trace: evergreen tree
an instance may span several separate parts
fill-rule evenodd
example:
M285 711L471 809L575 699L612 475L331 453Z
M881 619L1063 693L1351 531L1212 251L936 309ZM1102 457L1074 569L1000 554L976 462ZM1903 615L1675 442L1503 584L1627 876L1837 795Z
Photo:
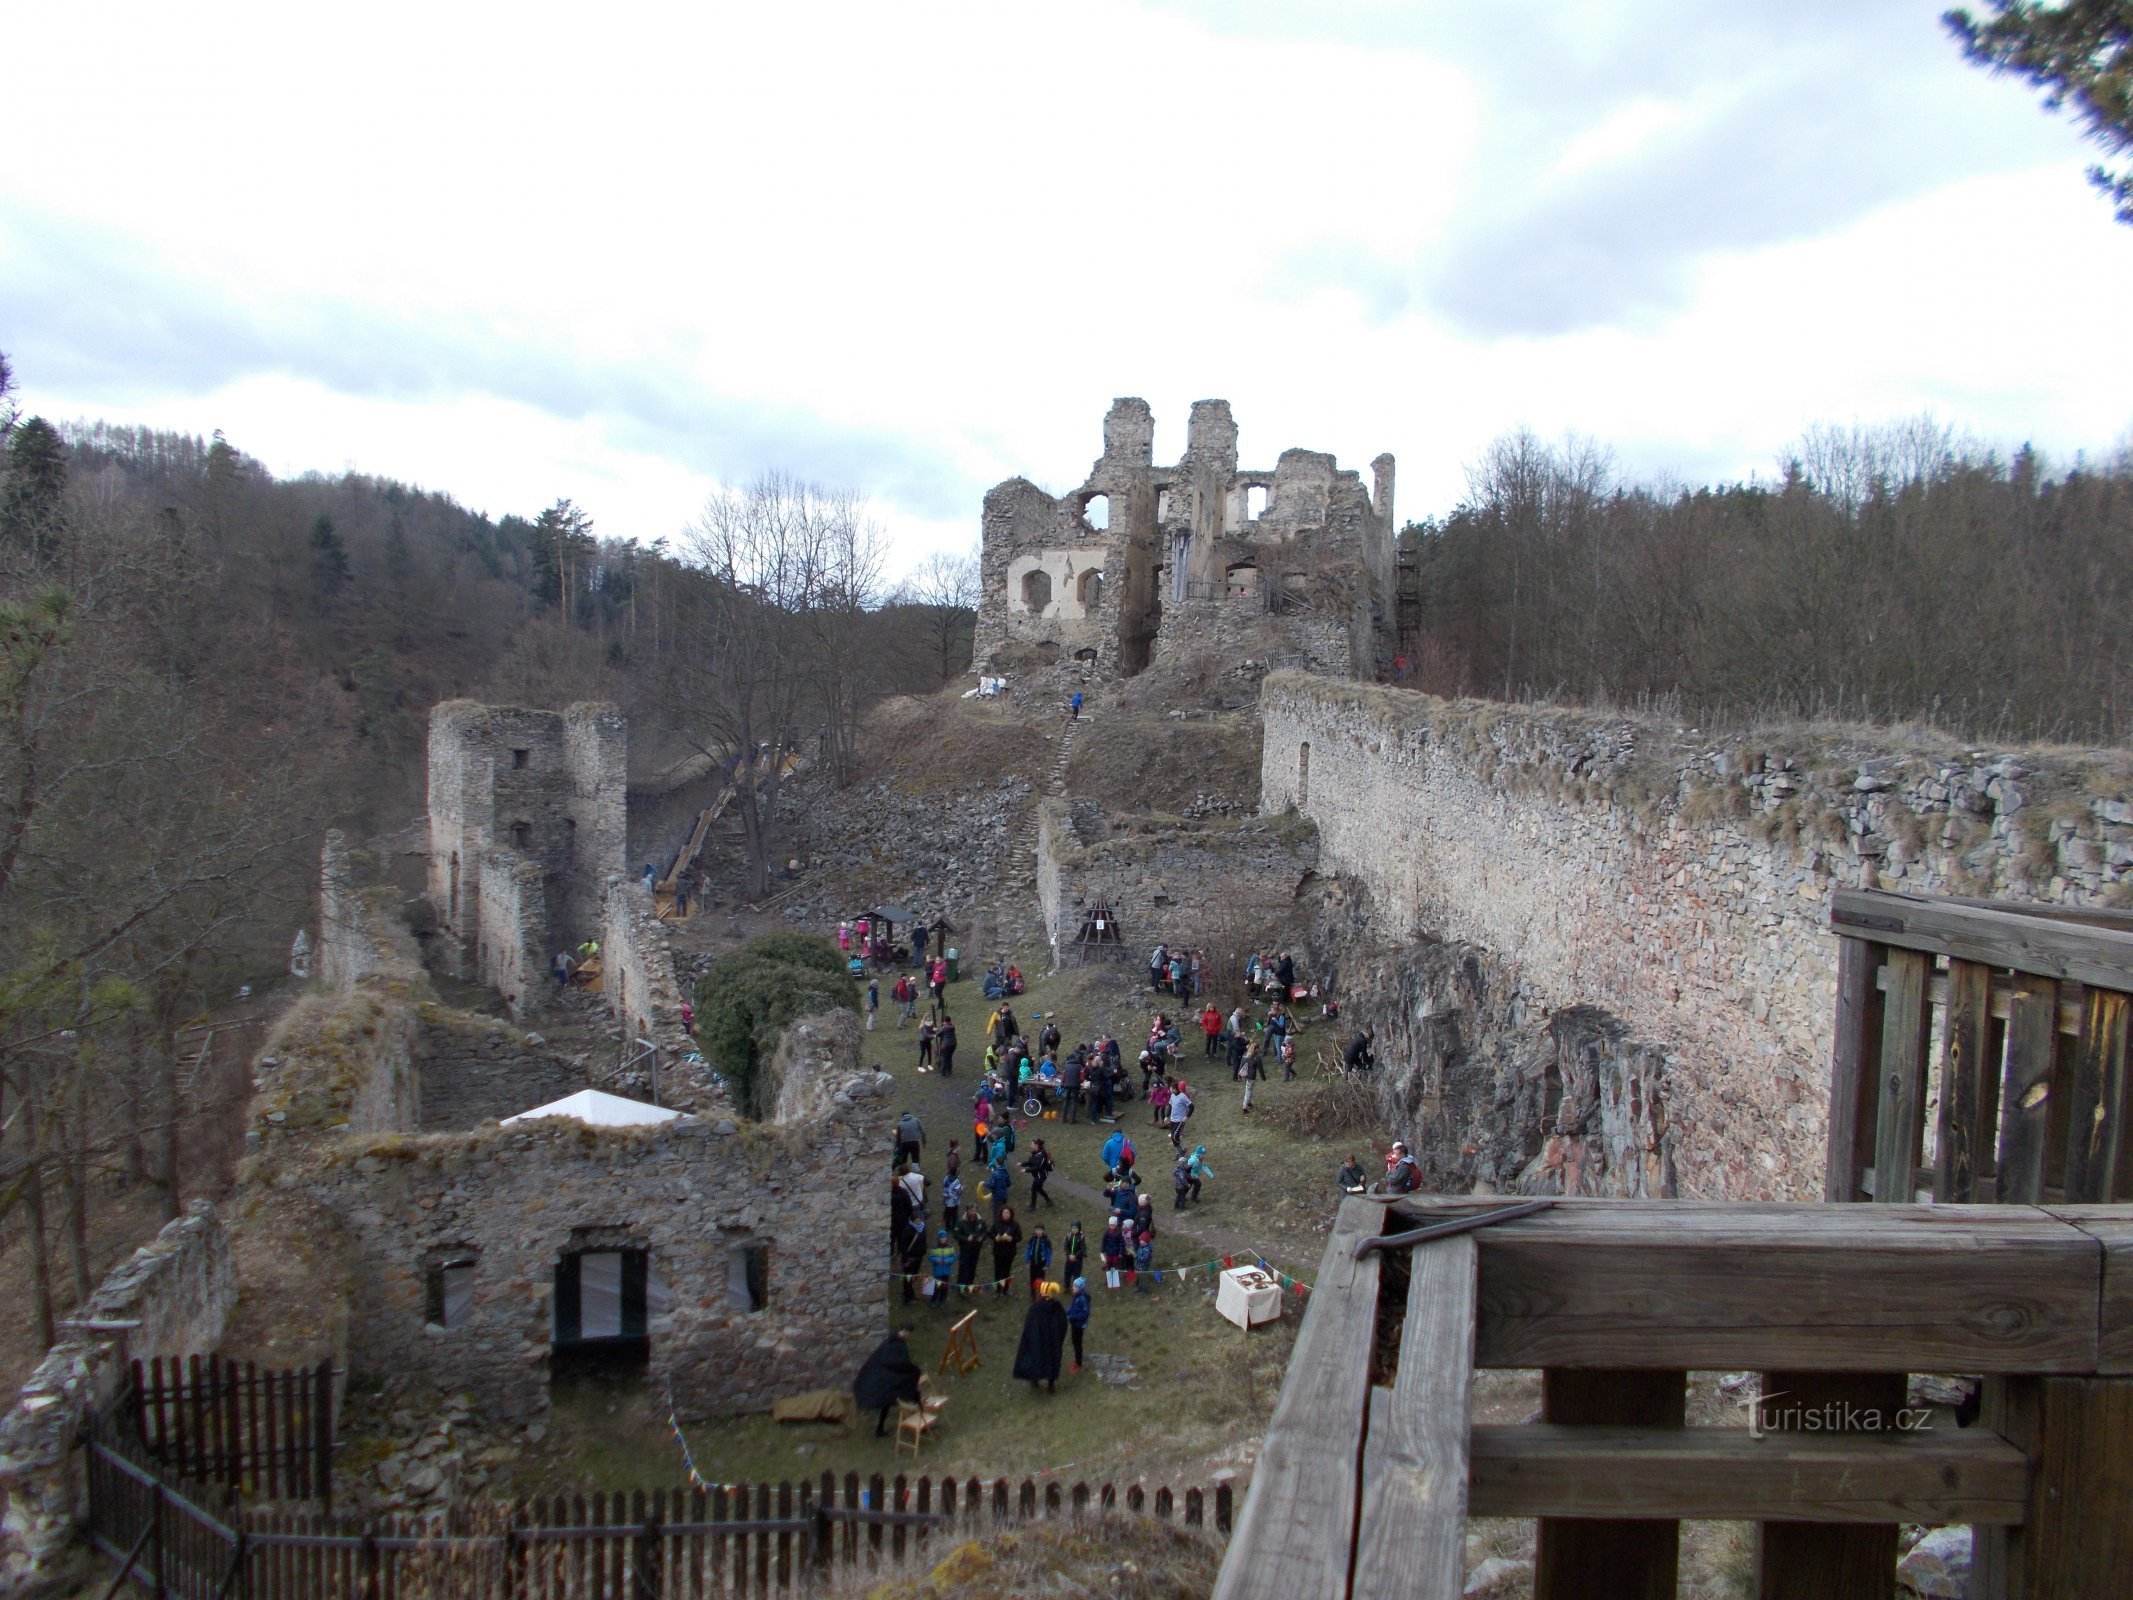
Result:
M13 432L8 441L6 478L0 489L0 543L27 549L33 561L50 557L64 531L64 496L67 479L66 449L58 433L42 416L34 416Z
M1971 60L1999 72L2013 72L2046 92L2045 105L2056 112L2071 101L2088 137L2113 156L2133 152L2133 0L2065 0L2057 5L2036 0L1987 0L1991 20L1980 21L1965 9L1950 10L1942 17ZM2133 169L2114 172L2100 162L2088 170L2091 181L2113 199L2118 221L2133 225Z
M352 577L347 551L330 518L321 512L315 521L311 536L310 573L313 605L322 616Z
M538 599L559 606L565 620L572 620L585 589L586 576L597 551L592 519L565 497L546 509L534 525L531 551Z

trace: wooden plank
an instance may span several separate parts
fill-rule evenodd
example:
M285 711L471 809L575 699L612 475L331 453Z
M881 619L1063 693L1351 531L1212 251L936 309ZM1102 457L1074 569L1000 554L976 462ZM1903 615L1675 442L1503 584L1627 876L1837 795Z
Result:
M2084 1600L2088 1597L2123 1594L2133 1566L2133 1380L2047 1379L2042 1386L2035 1493L2024 1535L2030 1588L2027 1600Z
M1840 936L1873 940L1892 946L2121 991L2133 989L2133 929L2107 928L2008 908L1994 909L1875 890L1837 889L1831 897L1829 925Z
M1358 1596L1458 1594L1464 1582L1468 1423L1471 1409L1472 1357L1478 1284L1478 1250L1472 1233L1411 1247L1406 1309L1393 1388L1372 1390L1352 1591Z
M1898 1551L1898 1520L1933 1521L1964 1520L1890 1515L1881 1520L1831 1519L1817 1516L1759 1520L1756 1532L1754 1587L1755 1600L1885 1600L1892 1590ZM1759 1409L1763 1426L1785 1428L1784 1414L1804 1419L1811 1407L1851 1407L1892 1428L1906 1401L1907 1379L1903 1373L1810 1373L1767 1371L1763 1376ZM1804 1428L1762 1440L1786 1452L1843 1435L1805 1433ZM2018 1465L2022 1490L2026 1490L2027 1462L2018 1451L2002 1446ZM1957 1474L1944 1462L1941 1468L1943 1485L1953 1490Z
M1928 987L1932 958L1914 951L1892 950L1884 970L1884 1024L1881 1044L1873 1192L1876 1204L1908 1204L1913 1201L1922 1146L1928 1046L1931 1021Z
M1921 1206L1735 1205L1682 1201L1563 1200L1548 1212L1477 1232L1481 1261L1476 1363L1485 1367L1623 1367L1636 1360L1694 1369L2092 1373L2098 1360L2097 1243L2079 1230L2036 1208L2009 1205ZM1476 1202L1448 1201L1404 1208L1390 1226L1404 1227L1472 1212Z
M1973 1566L1969 1593L1977 1600L2009 1600L2030 1595L2027 1531L2025 1525L2035 1506L2038 1428L2044 1379L2014 1377L1983 1379L1980 1397L1980 1414L1972 1431L1988 1431L2022 1452L2030 1470L2024 1521L2013 1524L1978 1523L1973 1529Z
M1786 1512L1827 1523L2015 1523L2024 1516L2028 1467L2021 1451L1981 1428L1881 1435L1803 1434L1755 1438L1743 1427L1658 1428L1547 1425L1481 1425L1471 1429L1468 1513L1475 1517L1618 1517L1634 1513L1670 1519L1755 1520Z
M1942 1023L1942 1050L1934 1199L1940 1203L1970 1203L1992 1198L1995 1168L1998 1061L1992 1058L1991 970L1974 962L1951 962L1947 1004Z
M1601 1592L1617 1600L1672 1600L1677 1588L1679 1560L1679 1521L1647 1516L1604 1519L1541 1518L1538 1526L1534 1588L1535 1600L1578 1600ZM1554 1368L1543 1373L1543 1420L1550 1424L1627 1425L1650 1431L1679 1429L1685 1419L1686 1371L1674 1370L1572 1371Z
M1825 1171L1824 1200L1831 1202L1853 1202L1864 1198L1859 1179L1871 1162L1879 1097L1879 1049L1882 1027L1882 996L1875 979L1886 958L1886 946L1853 938L1839 940L1838 981L1830 1099L1828 1157Z
M2118 1198L2121 1181L2133 1177L2133 1164L2124 1160L2127 1084L2128 996L2099 988L2089 992L2083 1031L2075 1052L2064 1195L2069 1203L2102 1203Z
M1355 1246L1385 1229L1389 1209L1351 1199L1342 1203L1286 1373L1278 1404L1214 1592L1215 1600L1293 1600L1299 1596L1334 1598L1347 1594L1359 1499L1359 1435L1365 1427L1372 1339L1376 1328L1380 1257L1376 1251L1356 1260Z
M2133 1206L2053 1206L2049 1214L2074 1226L2096 1242L2102 1253L2097 1362L2095 1371L2104 1375L2133 1375Z
M2008 1019L2005 1067L2000 1102L1996 1198L2002 1202L2036 1204L2043 1199L2048 1133L2058 1047L2057 1018L2059 987L2052 979L2024 976L2018 980Z

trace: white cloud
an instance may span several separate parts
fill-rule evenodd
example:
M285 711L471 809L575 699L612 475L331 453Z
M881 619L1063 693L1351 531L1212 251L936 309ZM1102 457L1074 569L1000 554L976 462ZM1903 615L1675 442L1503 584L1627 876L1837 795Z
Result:
M1755 466L1809 421L1932 405L1945 419L2067 450L2123 431L2121 288L2133 239L2079 183L2082 148L2016 89L1963 68L1922 5L1913 18L1814 7L1783 37L1691 6L1511 6L1425 26L1395 5L1176 14L1109 0L1051 9L979 3L444 8L397 1L346 14L291 7L44 7L9 22L12 109L36 154L0 171L0 336L35 407L227 433L281 471L352 464L523 513L567 493L611 530L671 534L717 477L777 466L874 493L907 553L974 538L983 487L1016 472L1065 487L1095 454L1108 399L1140 392L1157 407L1159 455L1177 452L1192 398L1230 397L1254 462L1290 444L1401 456L1403 510L1446 510L1486 439L1519 422L1594 433L1636 462ZM1877 113L1856 91L1879 72L1891 86ZM1784 160L1832 142L1843 160Z

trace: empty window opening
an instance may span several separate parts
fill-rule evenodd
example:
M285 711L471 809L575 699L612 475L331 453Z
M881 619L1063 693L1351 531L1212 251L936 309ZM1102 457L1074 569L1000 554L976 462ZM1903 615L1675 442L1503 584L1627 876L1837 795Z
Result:
M513 748L512 753L512 764L515 769L524 769L529 766L530 750L525 748Z
M461 1327L469 1320L474 1291L475 1258L470 1255L451 1258L432 1265L427 1274L425 1318L428 1323L447 1329Z
M1078 661L1094 663L1097 659L1097 651L1093 648L1085 648L1076 651L1073 658Z
M1051 604L1053 588L1051 574L1041 569L1036 569L1025 574L1021 582L1022 598L1025 606L1032 614L1040 614Z
M1083 518L1089 527L1098 531L1107 531L1109 526L1109 497L1105 495L1095 495L1090 498L1083 510Z
M1245 499L1245 513L1247 520L1257 520L1264 515L1269 503L1269 489L1262 485L1254 485L1247 488Z
M1226 569L1224 580L1224 594L1232 600L1248 600L1256 597L1259 592L1259 573L1255 565L1245 563L1230 566Z
M1298 755L1297 790L1297 801L1299 805L1307 803L1309 790L1310 747L1309 741L1300 743Z
M529 821L519 820L512 823L512 836L514 847L522 852L531 847L533 831Z
M750 1313L763 1311L768 1303L769 1247L754 1241L747 1241L730 1246L728 1253L727 1305L730 1309Z
M460 862L458 854L454 852L451 856L449 865L448 922L456 926L459 917L460 901Z
M1079 575L1076 588L1077 600L1086 612L1094 612L1100 603L1103 590L1103 577L1100 569L1092 568Z
M1158 521L1167 519L1172 515L1173 507L1173 501L1172 492L1166 488L1158 491L1156 513Z

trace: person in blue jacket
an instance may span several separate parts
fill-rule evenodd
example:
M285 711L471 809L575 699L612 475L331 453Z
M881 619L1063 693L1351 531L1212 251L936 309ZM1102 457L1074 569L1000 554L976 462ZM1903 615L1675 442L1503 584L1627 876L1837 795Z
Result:
M1067 1306L1067 1317L1074 1355L1071 1370L1079 1372L1084 1362L1084 1337L1092 1312L1092 1305L1085 1278L1077 1277L1072 1280L1072 1294Z

